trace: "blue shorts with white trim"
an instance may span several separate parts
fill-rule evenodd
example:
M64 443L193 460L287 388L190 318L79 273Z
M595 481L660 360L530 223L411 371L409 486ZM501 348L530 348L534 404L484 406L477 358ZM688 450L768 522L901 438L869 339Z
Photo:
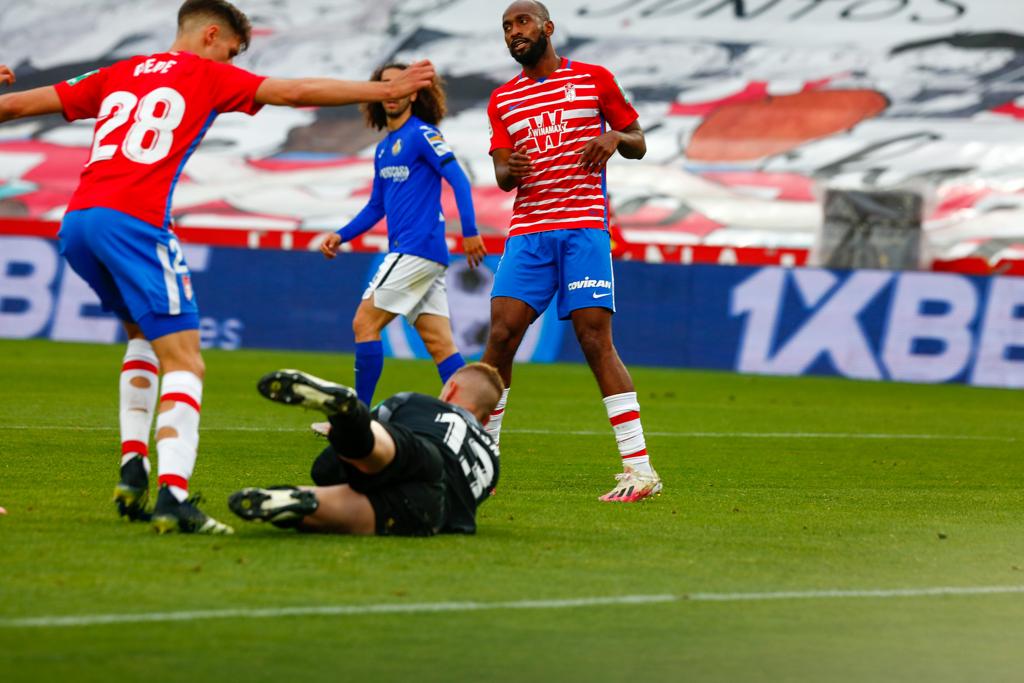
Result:
M198 308L191 282L191 276L180 244L173 233L118 211L98 207L74 211L65 215L60 231L60 251L74 271L96 292L104 309L113 312L124 321L137 323L150 341L174 332L199 328Z
M565 229L511 236L506 242L505 250L496 272L491 297L513 297L526 303L540 315L545 311L557 293L557 316L563 320L570 318L573 311L584 308L599 307L615 311L613 274L609 233L605 230L593 229Z

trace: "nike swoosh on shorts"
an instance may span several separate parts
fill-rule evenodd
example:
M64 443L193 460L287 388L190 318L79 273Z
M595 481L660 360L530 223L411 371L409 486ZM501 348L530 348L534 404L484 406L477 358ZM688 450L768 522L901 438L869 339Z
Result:
M596 293L596 292L592 295L594 299L596 299L606 297L611 295L611 292L605 293Z

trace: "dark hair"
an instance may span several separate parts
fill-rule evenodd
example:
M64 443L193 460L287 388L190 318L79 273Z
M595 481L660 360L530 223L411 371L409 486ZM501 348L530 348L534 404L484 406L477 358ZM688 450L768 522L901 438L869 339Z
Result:
M196 16L202 16L222 23L233 31L240 40L239 52L244 52L249 45L251 38L251 24L248 18L242 11L226 0L186 0L178 11L178 27L181 31L189 19Z
M412 113L425 122L437 126L447 113L446 96L443 87L443 80L436 77L431 86L418 91L416 100L412 104ZM382 103L378 102L370 102L361 105L367 125L378 130L382 130L387 127L387 119ZM371 75L370 81L381 81L383 72L389 69L398 69L403 70L408 68L408 64L397 62L391 62L379 67Z

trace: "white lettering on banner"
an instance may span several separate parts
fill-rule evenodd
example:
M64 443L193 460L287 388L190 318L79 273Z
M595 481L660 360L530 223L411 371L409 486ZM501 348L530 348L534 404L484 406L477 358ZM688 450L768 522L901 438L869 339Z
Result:
M969 362L974 341L970 326L976 317L978 305L976 289L961 276L942 274L907 273L897 279L889 316L889 324L882 355L891 379L920 382L942 382L954 379ZM932 340L940 342L944 347L940 353L914 353L914 343L919 340ZM922 307L927 302L940 302L949 308L944 314L923 314Z
M772 343L776 333L778 316L785 285L786 274L784 270L767 268L761 270L734 288L731 294L730 316L746 316L736 369L741 372L764 373L772 373L770 361Z
M731 310L733 316L749 314L737 370L773 374L803 374L823 354L828 356L838 371L845 376L861 379L881 379L882 375L857 317L864 308L891 279L891 274L872 271L855 272L772 357L769 353L775 334L786 282L786 271L767 268L734 289ZM775 297L764 297L767 291L775 291ZM757 329L751 336L751 328Z
M38 337L49 329L48 337L55 340L112 343L119 338L121 322L111 314L99 312L100 303L95 293L59 256L55 242L40 238L0 237L0 338L21 338ZM200 319L201 342L204 348L236 349L241 347L244 323L236 318L218 319L206 317ZM193 273L206 271L210 259L211 247L203 245L188 245L184 247Z
M827 357L840 375L854 378L943 383L967 375L972 385L1024 388L1024 278L989 278L988 297L979 299L978 289L966 276L930 273L907 273L898 275L875 271L855 271L843 280L829 271L765 268L733 288L730 307L731 316L745 316L736 369L745 372L793 375L806 373L820 357ZM879 360L858 317L877 299L890 282L895 282L883 331L877 341ZM780 339L780 321L792 282L807 312L801 324L786 339ZM937 342L939 350L918 348L921 341ZM933 304L939 311L926 313L925 304ZM978 323L980 303L988 301Z
M981 327L980 343L971 383L986 386L1004 386L1014 388L1024 388L1024 278L994 278L990 287L987 308ZM1007 356L1015 350L1018 360L1012 360Z
M98 310L100 305L97 296L85 281L70 268L64 265L50 335L51 339L63 341L114 343L122 326L119 320L111 315L85 315L88 306Z
M823 354L828 355L839 372L846 376L861 379L881 379L882 376L867 338L864 334L857 317L867 305L892 278L891 274L875 271L860 271L853 274L775 355L773 362L776 373L803 373Z
M0 238L0 337L13 338L29 338L42 333L50 319L53 302L50 286L57 272L57 254L53 246L40 238Z

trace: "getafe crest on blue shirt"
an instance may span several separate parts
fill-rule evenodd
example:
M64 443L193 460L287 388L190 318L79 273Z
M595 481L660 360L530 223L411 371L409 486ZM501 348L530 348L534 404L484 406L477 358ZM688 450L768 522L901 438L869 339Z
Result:
M392 156L396 156L401 153L402 145L402 139L397 139L394 143L391 149Z

